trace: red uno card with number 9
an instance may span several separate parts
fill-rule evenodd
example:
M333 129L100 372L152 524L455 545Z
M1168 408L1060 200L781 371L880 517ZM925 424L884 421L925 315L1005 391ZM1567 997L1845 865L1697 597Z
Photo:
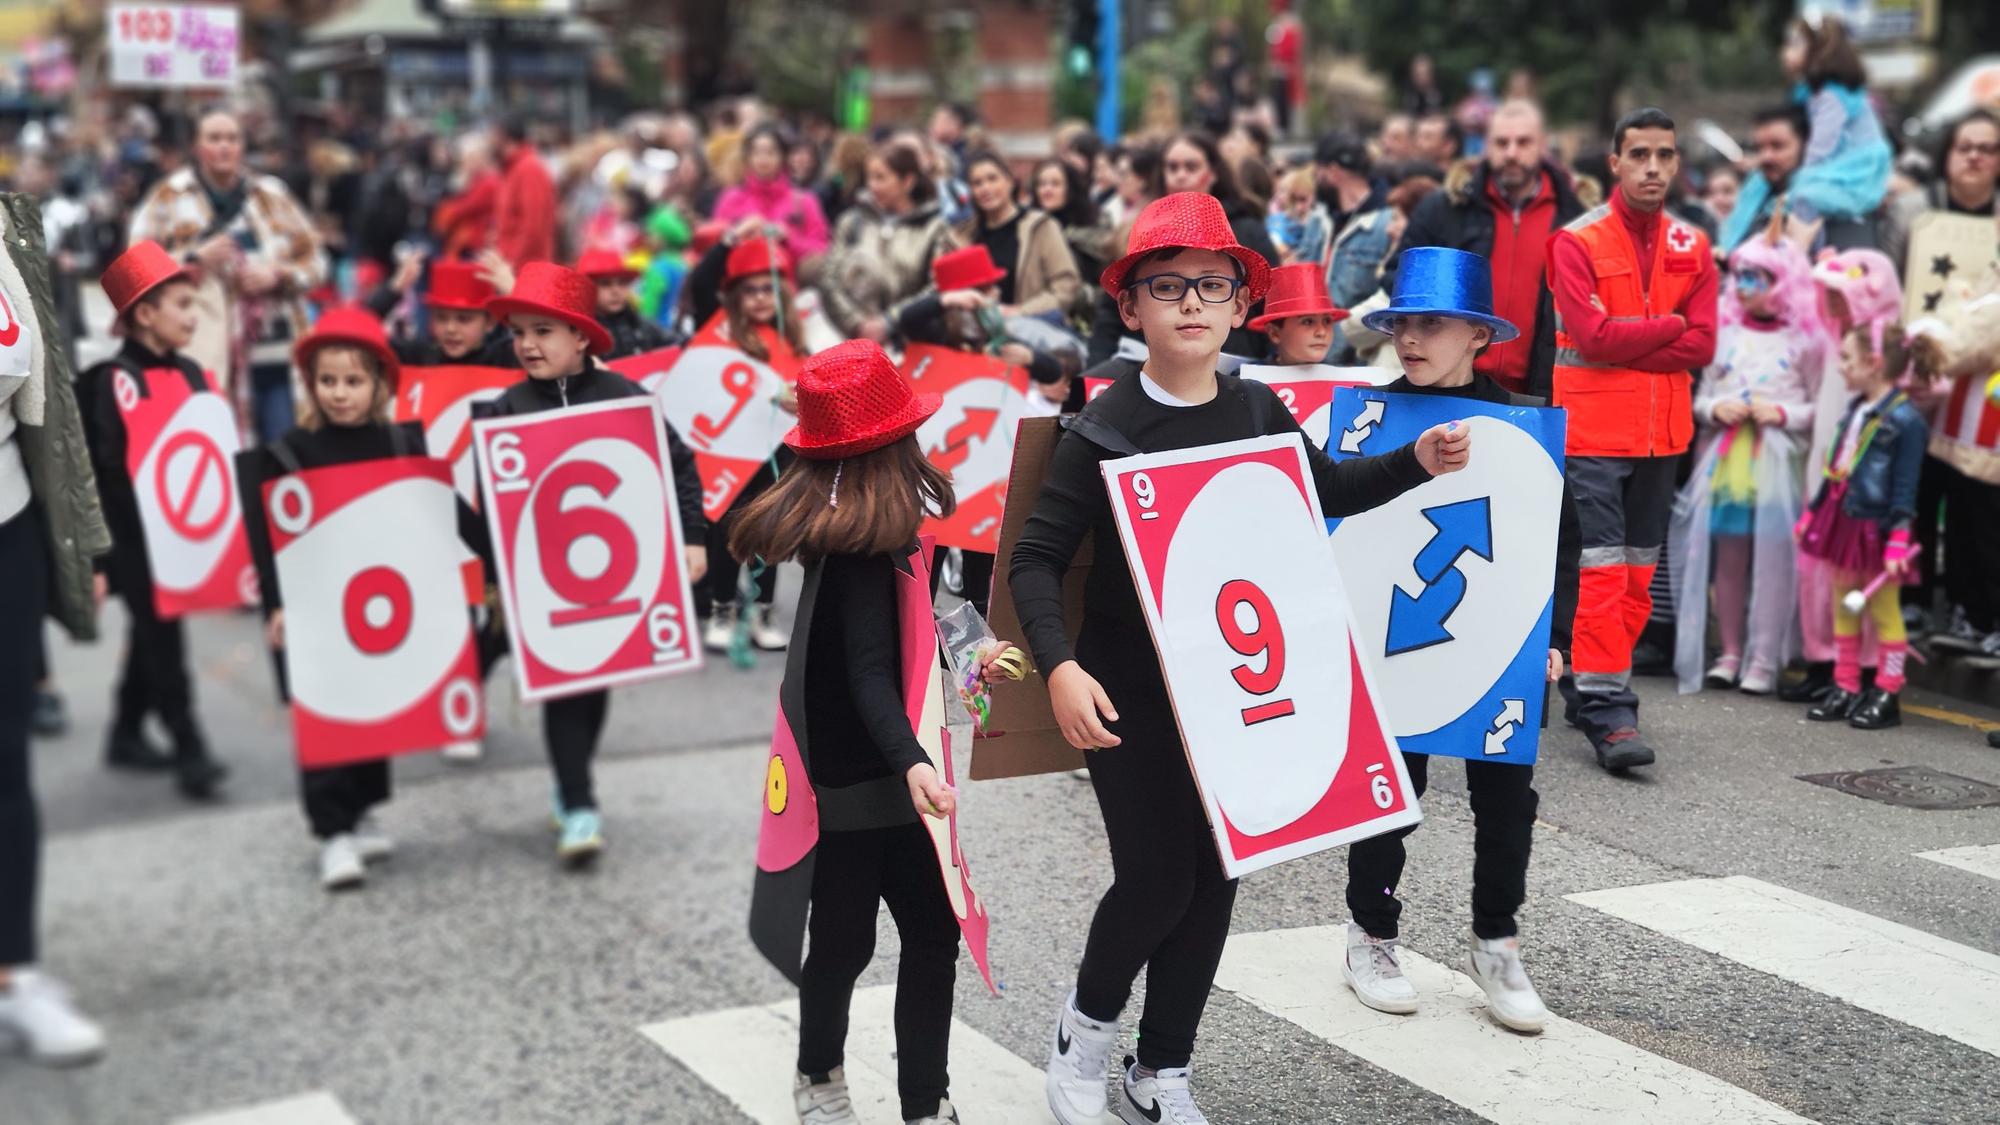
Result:
M514 662L523 699L537 701L694 669L702 664L689 584L682 556L684 542L658 400L647 396L541 413L475 421L474 439Z
M270 532L278 583L285 598L286 658L298 759L308 769L373 760L477 737L484 731L485 713L476 649L460 577L455 497L449 469L440 461L413 457L372 460L287 474L266 484L261 498Z
M1412 824L1421 816L1402 759L1382 719L1349 626L1349 608L1326 540L1320 504L1299 437L1289 434L1106 461L1102 467L1132 574L1155 642L1186 751L1229 878Z

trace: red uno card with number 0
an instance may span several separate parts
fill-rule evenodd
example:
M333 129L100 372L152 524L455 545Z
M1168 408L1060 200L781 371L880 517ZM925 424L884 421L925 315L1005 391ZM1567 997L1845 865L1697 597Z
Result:
M244 533L233 466L240 444L235 418L227 400L217 393L194 392L177 369L145 371L145 394L128 370L118 370L113 377L113 395L127 433L127 468L132 480L155 591L155 608L161 618L172 619L194 612L237 608L258 602L256 575Z
M915 343L905 351L902 368L917 392L941 394L941 408L916 431L916 439L931 464L952 475L957 506L951 518L927 520L921 533L948 547L989 552L997 549L1017 427L1026 410L1030 379L1027 371L992 356Z
M289 474L266 483L262 496L285 613L286 660L299 762L304 768L322 768L435 748L483 734L485 713L477 653L461 582L454 488L447 465L429 458L407 457L364 461Z
M521 697L536 701L699 668L701 661L689 583L682 555L684 542L658 401L646 396L527 415L477 420L473 435Z
M1402 760L1375 704L1375 695L1350 631L1348 602L1336 572L1314 483L1298 436L1287 434L1102 462L1112 508L1156 646L1187 753L1229 878L1415 823L1421 816Z

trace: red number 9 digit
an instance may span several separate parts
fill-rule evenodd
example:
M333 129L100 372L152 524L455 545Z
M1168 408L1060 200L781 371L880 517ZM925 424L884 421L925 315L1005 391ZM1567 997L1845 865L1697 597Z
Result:
M1234 652L1246 657L1264 657L1262 670L1256 670L1247 662L1231 669L1231 674L1241 689L1254 696L1268 695L1280 686L1285 672L1285 643L1275 608L1266 594L1252 582L1238 578L1225 583L1219 591L1216 606L1217 623L1225 641ZM1290 699L1278 699L1242 710L1242 719L1246 726L1294 714L1295 707ZM1253 627L1245 631L1238 621L1238 608L1248 605L1256 621Z
M551 624L558 626L637 612L641 604L637 599L611 600L630 583L638 564L638 547L633 531L613 513L601 507L585 505L563 508L563 501L571 489L582 487L608 499L621 482L610 467L592 461L570 461L552 468L542 480L534 501L534 519L540 530L537 545L541 569L554 593L575 608L552 613ZM584 537L601 541L608 555L601 571L592 577L578 574L569 559L571 547Z

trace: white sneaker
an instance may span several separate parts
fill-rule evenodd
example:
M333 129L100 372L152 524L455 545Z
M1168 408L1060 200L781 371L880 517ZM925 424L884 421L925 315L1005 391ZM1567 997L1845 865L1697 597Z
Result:
M1980 632L1972 625L1966 609L1961 605L1954 605L1951 618L1946 628L1932 633L1929 639L1932 646L1972 652L1979 648L1982 638Z
M364 817L352 834L357 852L364 863L377 863L392 858L395 847L393 839L383 832L371 817Z
M1116 1109L1118 1117L1129 1125L1207 1125L1208 1120L1196 1105L1191 1092L1191 1070L1187 1068L1164 1068L1151 1077L1142 1079L1135 1076L1133 1062L1128 1059L1121 1084L1121 1094Z
M106 1043L103 1029L77 1010L65 987L52 978L31 968L14 969L11 986L0 991L0 1045L19 1049L32 1061L53 1066L76 1066L96 1061L104 1054Z
M905 1125L961 1125L961 1119L949 1099L941 1099L937 1113L906 1120Z
M1369 1008L1391 1014L1413 1014L1419 1009L1419 993L1404 974L1396 955L1397 939L1375 939L1357 924L1349 922L1347 948L1343 964L1343 977L1360 1001Z
M1108 1066L1117 1035L1117 1026L1103 1024L1082 1015L1076 1008L1073 990L1062 1009L1052 1036L1052 1047L1046 1071L1045 1087L1050 1110L1061 1125L1105 1125L1108 1102Z
M1528 1034L1540 1034L1544 1028L1548 1012L1526 973L1521 959L1518 938L1474 939L1469 958L1470 976L1487 993L1489 1014L1497 1022L1512 1030Z
M1739 656L1725 654L1718 657L1705 674L1704 681L1706 686L1726 689L1736 686L1741 660Z
M459 763L474 763L480 761L483 756L483 740L472 739L448 743L441 749L441 756L447 761Z
M342 890L360 886L365 880L365 865L356 837L351 834L341 834L328 839L322 843L319 866L321 886L328 891Z
M732 647L738 616L737 607L732 603L716 603L703 633L703 645L708 651L726 655Z
M1738 685L1738 690L1745 694L1760 696L1771 694L1775 689L1777 677L1773 668L1753 663L1744 673Z
M794 1103L801 1125L860 1125L853 1111L843 1068L836 1067L828 1074L826 1082L814 1084L806 1074L794 1074Z
M750 639L756 648L763 651L784 651L789 645L789 635L776 627L772 622L773 606L758 604L751 611Z

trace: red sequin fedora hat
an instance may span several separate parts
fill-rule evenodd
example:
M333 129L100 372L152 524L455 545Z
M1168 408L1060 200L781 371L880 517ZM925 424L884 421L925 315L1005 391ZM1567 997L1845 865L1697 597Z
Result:
M747 277L767 275L775 268L788 283L794 279L793 266L790 256L782 246L763 238L754 238L743 241L732 248L726 259L724 286Z
M1262 298L1270 284L1271 267L1262 255L1239 244L1219 200L1204 192L1184 192L1167 195L1145 207L1135 221L1129 238L1127 254L1107 267L1100 277L1100 285L1115 298L1125 289L1129 273L1141 258L1163 249L1203 249L1227 254L1243 266L1245 288L1252 303Z
M941 395L913 393L910 383L878 345L868 340L850 340L811 356L801 368L796 387L800 421L782 440L801 457L825 460L846 458L877 450L915 432L941 406Z
M1350 313L1331 302L1324 274L1317 263L1299 263L1280 267L1271 273L1271 285L1266 298L1263 314L1250 320L1248 327L1251 331L1260 331L1273 322L1288 318L1311 315L1330 315L1335 322L1346 319Z
M400 362L386 336L382 323L373 313L362 307L346 306L328 309L320 315L307 334L295 343L293 353L295 363L302 369L308 368L311 356L318 348L332 344L343 344L358 347L374 355L382 365L384 375L393 390L400 384ZM305 377L310 384L311 375L308 370Z
M488 301L487 312L502 320L520 316L543 316L568 324L584 334L593 354L602 355L613 347L612 334L596 320L596 290L594 281L579 272L549 262L531 262L521 268L511 294Z
M431 266L428 290L423 301L428 307L473 312L485 312L488 304L497 294L493 286L482 277L475 263L455 261L438 261Z
M932 271L936 288L941 292L970 289L977 289L999 284L1007 275L1006 270L995 264L986 245L976 244L938 256L933 262Z
M637 277L639 272L631 267L625 258L614 251L600 248L588 251L581 255L574 267L576 271L594 280L615 278L628 281Z
M100 283L113 305L115 318L123 318L133 304L152 290L172 280L189 276L186 268L155 241L145 240L132 245L110 264L101 276Z

